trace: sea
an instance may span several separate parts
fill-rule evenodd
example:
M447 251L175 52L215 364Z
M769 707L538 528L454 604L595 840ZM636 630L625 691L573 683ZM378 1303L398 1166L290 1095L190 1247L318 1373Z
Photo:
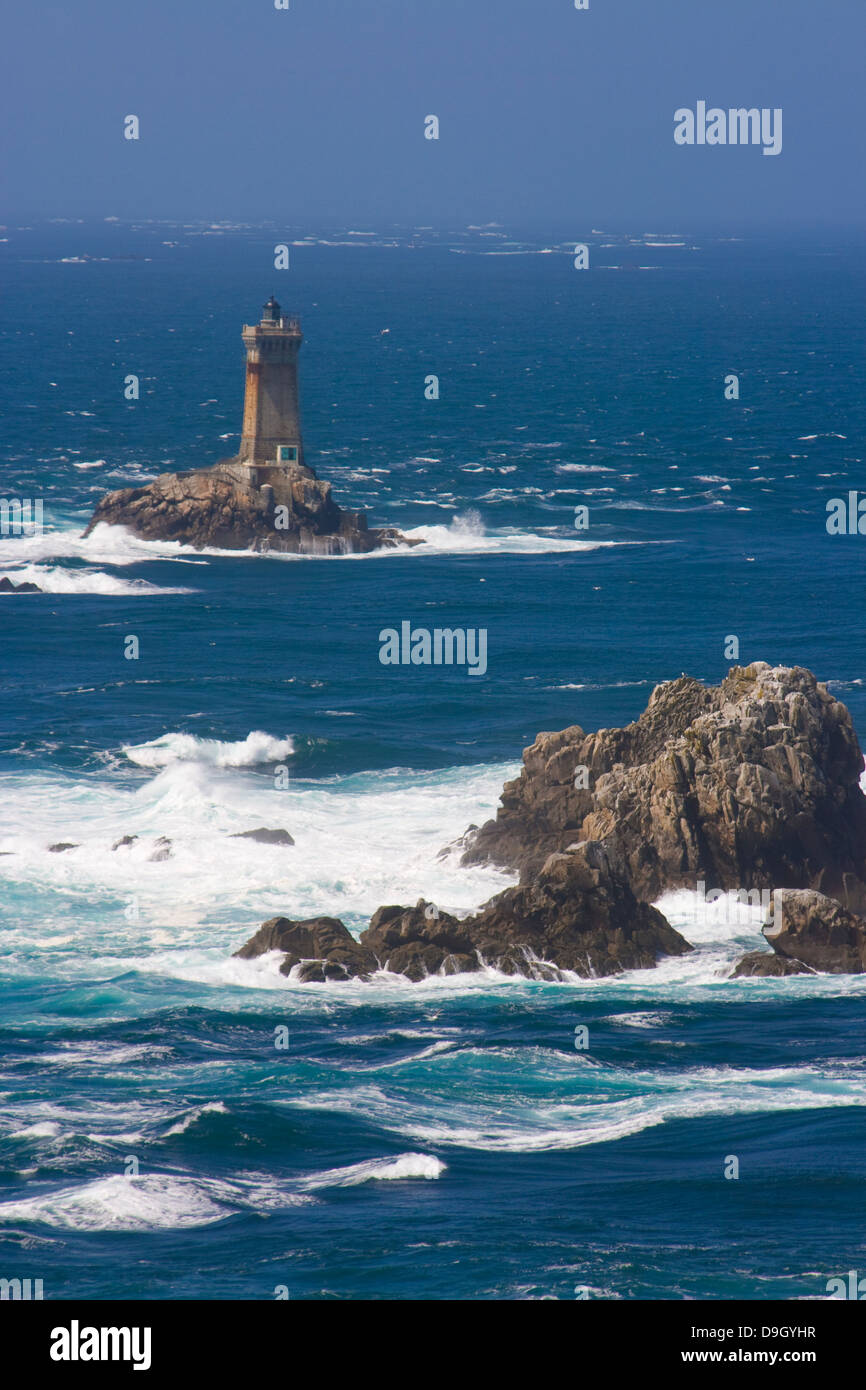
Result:
M233 954L268 917L336 916L358 934L378 906L427 900L461 916L516 880L497 867L461 867L455 840L495 814L500 792L540 730L615 727L637 718L657 684L685 673L716 684L736 660L810 667L866 731L865 538L827 532L828 504L864 490L864 260L854 234L578 228L330 228L114 221L11 224L0 230L0 427L3 497L41 505L42 525L3 522L0 574L45 592L0 595L0 1277L42 1278L45 1299L564 1300L825 1299L830 1278L866 1268L866 976L729 979L736 958L762 945L758 908L701 915L696 891L670 893L659 905L696 950L620 977L547 983L481 973L412 983L384 972L368 983L299 984L279 974L279 956L240 961ZM302 319L301 400L307 459L344 505L421 543L363 557L302 557L192 549L104 527L81 535L103 493L230 456L238 446L244 382L242 331L271 293ZM382 665L379 633L402 624L487 631L487 668ZM260 826L288 830L293 847L232 838ZM589 269L575 269L574 243L589 245ZM290 246L289 269L274 269L276 245Z

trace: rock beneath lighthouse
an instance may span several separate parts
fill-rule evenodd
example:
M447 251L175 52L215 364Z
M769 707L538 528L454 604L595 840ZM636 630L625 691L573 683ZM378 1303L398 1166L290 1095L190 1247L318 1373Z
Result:
M272 295L257 325L244 325L242 336L247 356L243 422L239 455L203 469L163 474L143 487L117 490L102 497L84 533L85 538L98 524L119 525L147 540L175 541L197 548L270 551L320 555L353 554L416 544L392 528L369 529L364 513L343 511L332 498L330 483L317 478L315 471L305 464L300 430L297 363L302 336L298 315L285 315Z
M344 511L333 501L330 482L318 479L313 469L301 464L249 467L232 460L206 469L160 475L147 485L110 492L100 500L83 535L88 536L98 524L120 525L146 540L176 541L200 549L206 547L326 555L368 553L378 549L417 544L393 528L368 528L365 513Z

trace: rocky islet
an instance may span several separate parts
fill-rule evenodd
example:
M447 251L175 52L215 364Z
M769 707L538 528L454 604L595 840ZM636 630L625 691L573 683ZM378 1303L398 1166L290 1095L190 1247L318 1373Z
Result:
M504 788L498 816L459 840L463 863L494 863L519 873L521 881L461 921L421 899L414 908L396 905L380 907L357 942L338 919L271 919L237 954L247 959L277 949L284 953L281 970L302 980L367 979L380 968L418 981L429 975L473 972L490 965L503 973L541 979L562 979L565 972L598 977L655 965L660 957L687 953L692 947L650 902L665 892L706 882L720 890L773 895L774 914L763 930L772 951L749 953L734 969L737 976L866 970L866 829L866 798L859 786L864 761L847 708L805 669L756 664L733 668L717 688L686 677L657 686L641 718L625 728L586 734L579 726L540 735L524 753L522 774Z

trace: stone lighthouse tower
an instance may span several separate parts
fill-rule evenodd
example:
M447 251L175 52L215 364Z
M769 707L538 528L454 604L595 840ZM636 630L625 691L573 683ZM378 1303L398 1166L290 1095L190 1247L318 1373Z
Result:
M297 362L302 336L299 319L295 316L283 316L280 306L272 296L264 308L261 322L254 326L244 325L242 335L247 354L245 397L241 444L238 456L240 463L255 466L303 464L303 451L299 415L297 372Z

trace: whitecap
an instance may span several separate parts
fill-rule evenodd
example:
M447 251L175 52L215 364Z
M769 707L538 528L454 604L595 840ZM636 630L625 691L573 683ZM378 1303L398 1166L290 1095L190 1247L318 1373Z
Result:
M228 1110L223 1102L213 1102L204 1104L195 1108L181 1120L176 1123L166 1130L165 1137L183 1134L205 1114L227 1114Z
M211 1224L232 1214L238 1208L225 1204L230 1190L225 1184L196 1182L192 1179L155 1175L134 1178L115 1175L41 1195L0 1203L0 1223L16 1221L35 1222L57 1228L82 1231L183 1229Z
M130 580L98 570L64 568L59 566L49 567L36 564L27 564L4 572L0 576L8 578L14 583L28 582L36 584L44 593L63 594L91 594L108 596L143 597L171 594L189 594L194 590L178 587L161 587L141 579Z
M278 762L294 754L293 738L273 736L261 731L254 730L243 739L235 742L200 738L191 734L169 733L139 745L125 745L122 751L133 762L145 768L160 768L181 762L205 763L224 768L252 767L269 762Z
M335 1186L344 1187L357 1185L372 1181L386 1181L416 1179L435 1180L446 1170L446 1164L433 1155L410 1152L400 1155L396 1158L383 1158L370 1160L309 1175L302 1180L301 1186L308 1190Z

